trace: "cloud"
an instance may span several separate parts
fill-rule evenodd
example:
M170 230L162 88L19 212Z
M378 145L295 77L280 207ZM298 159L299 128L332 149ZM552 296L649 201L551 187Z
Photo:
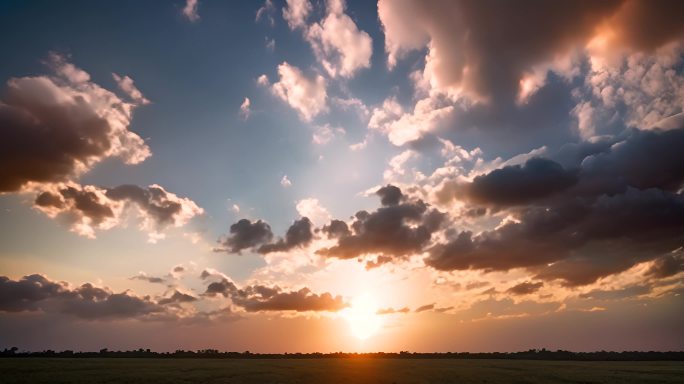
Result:
M432 88L456 94L464 94L474 100L498 103L513 103L523 91L539 88L546 78L547 71L553 70L563 75L572 76L571 56L578 50L593 49L594 54L610 55L619 50L650 51L681 37L684 29L673 15L683 12L681 3L675 1L659 4L647 1L632 0L605 2L588 2L579 5L570 1L547 3L505 4L462 1L439 1L431 2L413 1L397 2L379 0L378 13L385 35L385 49L388 55L388 67L392 67L410 51L428 48L424 73ZM660 25L650 30L645 30L643 25Z
M527 281L516 285L510 288L505 292L515 295L526 295L531 294L536 292L544 285L543 282L536 282L534 283Z
M263 5L258 9L255 17L255 21L258 22L262 19L268 20L269 25L274 26L275 20L273 16L275 12L275 7L272 0L266 0Z
M657 258L647 272L647 275L656 278L664 278L676 275L684 271L684 253L681 252L681 246L677 251L663 256L659 258Z
M248 119L250 115L251 111L250 109L251 103L250 99L246 97L245 96L244 100L240 106L240 117L244 120Z
M332 225L323 231L338 236L336 244L328 248L319 249L317 253L327 256L348 259L368 254L377 254L384 257L378 261L386 262L391 260L390 256L401 257L420 253L429 242L431 238L431 234L439 228L445 218L443 214L429 207L421 200L415 200L400 202L401 191L392 186L386 186L379 189L377 193L386 204L372 213L365 211L358 211L351 225L352 233L345 232L340 224L336 224L334 231Z
M94 238L97 230L105 230L125 224L124 213L131 208L136 213L140 220L139 228L150 233L150 241L153 242L165 236L159 232L168 227L180 227L188 223L193 217L203 214L203 210L190 199L180 197L155 184L145 188L135 185L123 185L112 188L103 188L87 185L83 186L73 183L45 186L40 189L34 203L34 207L52 218L59 218L69 225L71 230L80 235Z
M387 135L390 142L395 145L400 146L420 139L427 133L436 131L440 126L444 122L453 114L454 107L446 104L444 99L430 97L418 100L415 105L413 112L405 112L403 108L398 102L395 97L390 97L384 101L382 105L373 109L368 125L370 129L375 130Z
M297 112L301 120L310 121L315 117L323 112L327 111L327 101L326 80L320 75L316 75L309 77L303 74L300 69L285 62L278 66L279 81L271 86L272 93L288 104Z
M288 188L292 186L292 183L287 176L288 175L283 175L280 182L281 186L285 188Z
M300 216L309 218L313 224L317 225L321 225L325 223L330 220L331 216L328 210L322 205L318 199L314 198L306 198L299 200L296 204L296 209Z
M521 165L513 165L493 170L489 173L475 177L471 183L446 183L438 193L443 197L450 196L468 200L480 204L499 206L508 206L528 203L552 196L570 188L578 181L576 172L567 170L555 161L543 158L533 157Z
M189 21L194 22L198 21L201 18L198 14L198 0L186 0L186 2L185 6L182 10L182 15L188 19Z
M131 280L138 280L145 281L151 283L155 283L164 284L166 283L166 279L162 277L150 276L146 274L147 273L141 271L136 275L129 278Z
M623 288L610 290L596 289L589 292L580 294L580 298L586 299L605 300L618 300L627 298L631 298L647 294L651 292L652 288L646 285L631 285Z
M313 239L313 231L311 222L306 216L294 221L294 222L288 229L284 237L273 243L264 244L258 248L258 253L265 254L273 252L282 252L290 250L296 247L300 247L308 245Z
M242 219L231 225L228 236L218 240L221 246L217 251L225 251L231 253L238 253L242 250L255 247L268 242L272 239L273 235L270 225L262 220L259 220L253 223L247 219Z
M328 225L323 226L322 231L327 234L331 238L336 238L350 236L351 232L348 226L343 220L332 219Z
M63 56L51 54L50 64L57 74L56 78L46 76L15 78L8 80L4 98L0 102L0 124L3 128L0 134L0 192L14 192L33 184L63 182L81 175L106 158L118 157L128 164L138 164L150 156L150 150L138 135L128 129L134 105L124 102L111 92L90 81L89 75L66 61Z
M306 25L306 20L308 16L312 10L312 6L309 0L286 0L286 6L282 8L283 17L287 22L290 29L293 30L299 28L304 28Z
M310 44L318 61L331 77L341 77L350 78L359 70L363 68L369 68L372 54L372 40L368 33L359 30L353 20L343 12L346 5L344 0L329 0L327 6L327 16L319 23L315 23L311 25L305 35L306 39Z
M113 72L112 75L117 84L120 89L124 92L137 104L142 105L148 104L151 102L144 97L140 90L136 87L133 80L128 76L121 77L121 76Z
M404 307L399 309L395 309L390 307L391 308L385 308L377 310L376 314L379 315L400 314L405 314L410 312L410 310L408 307Z
M66 283L53 281L42 275L35 274L25 276L18 280L12 280L5 276L0 276L0 311L9 312L40 311L67 314L86 319L141 318L163 312L162 308L148 297L140 297L127 292L115 293L106 288L100 288L88 283L72 288Z
M384 206L394 206L399 204L404 198L400 188L389 184L383 187L382 187L376 191L376 195L378 195L381 199L381 204Z
M675 165L684 161L678 147L684 144L684 128L665 131L656 130L650 131L631 130L607 143L588 143L567 147L552 156L562 160L570 167L577 167L575 185L556 190L554 197L547 197L547 193L529 192L521 203L525 205L510 211L511 219L502 222L495 229L474 233L467 231L454 233L447 244L439 244L432 249L425 263L441 270L481 269L487 271L526 268L540 278L546 280L560 279L567 285L589 284L600 278L625 270L638 263L653 260L681 246L684 226L684 199L681 188L684 181L684 172ZM516 194L523 175L503 182L506 178L497 177L497 188ZM563 175L555 164L547 175L554 180ZM545 183L528 180L529 187L534 189ZM513 169L514 173L522 172L527 166ZM488 175L497 175L496 170Z
M327 123L322 125L316 126L312 138L312 143L319 145L324 145L328 143L337 136L341 136L347 133L342 127L333 127Z
M418 313L430 310L432 310L435 308L435 304L434 303L432 304L424 305L417 308L416 308L414 312Z
M162 298L158 302L159 305L178 305L184 303L196 302L199 299L189 294L184 293L177 290L175 290L171 296Z
M291 291L285 291L277 286L272 287L261 285L249 285L240 289L230 280L224 278L217 282L213 282L208 285L204 295L209 297L222 296L231 299L232 303L248 312L277 311L294 311L298 312L321 311L335 312L344 309L347 305L341 296L333 296L329 293L315 294L307 288Z

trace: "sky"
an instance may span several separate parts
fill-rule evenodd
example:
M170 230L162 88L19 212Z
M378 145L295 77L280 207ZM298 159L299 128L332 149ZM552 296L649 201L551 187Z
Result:
M549 1L290 0L242 1L193 0L160 2L4 0L0 2L0 266L0 347L26 350L211 349L257 352L412 351L516 351L537 348L574 350L684 350L684 26L681 0Z

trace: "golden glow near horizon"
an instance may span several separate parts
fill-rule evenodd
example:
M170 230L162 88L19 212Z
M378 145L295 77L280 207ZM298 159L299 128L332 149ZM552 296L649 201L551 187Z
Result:
M381 316L377 315L378 306L375 300L370 294L366 293L355 298L352 302L351 307L344 310L342 315L348 323L353 336L360 340L365 340L376 334L382 324Z

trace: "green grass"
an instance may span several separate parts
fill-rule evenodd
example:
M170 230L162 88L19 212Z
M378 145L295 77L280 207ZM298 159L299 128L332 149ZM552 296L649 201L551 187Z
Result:
M357 358L347 359L304 359L254 360L95 358L90 359L6 358L0 360L0 383L6 384L17 383L284 383L533 383L684 383L684 362L610 362L479 360L382 359Z

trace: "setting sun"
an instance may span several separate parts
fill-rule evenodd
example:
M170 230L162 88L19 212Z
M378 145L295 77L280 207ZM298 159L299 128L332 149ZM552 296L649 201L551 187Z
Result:
M376 303L369 294L365 294L358 297L353 300L350 308L346 309L343 314L349 325L352 335L361 340L365 340L374 335L379 329L382 324L382 320L377 314L378 307Z

